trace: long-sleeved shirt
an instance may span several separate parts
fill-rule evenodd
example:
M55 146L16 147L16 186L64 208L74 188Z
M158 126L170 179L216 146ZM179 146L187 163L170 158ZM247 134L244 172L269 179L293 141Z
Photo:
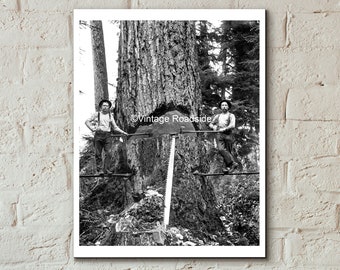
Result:
M89 121L95 129L96 130L104 131L109 132L111 131L110 123L110 121L114 130L119 132L123 132L117 125L112 114L111 113L103 114L102 112L92 114L90 118L86 121Z

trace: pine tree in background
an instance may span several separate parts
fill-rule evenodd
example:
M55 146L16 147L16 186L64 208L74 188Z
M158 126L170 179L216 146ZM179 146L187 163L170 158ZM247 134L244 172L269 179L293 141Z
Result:
M222 47L226 47L229 49L224 52L228 51L230 56L229 63L230 66L228 70L232 75L233 79L231 83L232 87L232 99L237 105L234 111L238 120L238 125L242 125L254 128L258 131L259 125L259 51L259 26L258 22L252 21L233 21L231 22L223 22L222 26L223 32L222 41Z
M105 53L104 36L103 32L102 21L91 21L90 24L91 31L93 59L94 75L94 80L95 108L102 99L109 99L108 88L108 82Z
M219 65L218 55L216 52L220 46L220 28L213 26L210 22L206 21L198 21L196 24L196 37L198 57L198 61L199 73L201 82L202 100L203 106L212 107L216 106L216 105L224 95L227 82L225 76L218 74L217 70L212 67L216 64Z
M259 158L258 134L259 130L259 28L258 22L240 21L224 21L218 26L206 21L193 22L181 21L121 21L120 32L116 110L115 115L117 123L130 133L151 133L152 137L144 136L130 138L122 143L117 139L111 150L113 158L110 169L115 173L134 173L132 178L122 180L113 176L100 183L87 178L82 182L80 196L81 232L87 232L89 227L94 232L82 237L82 245L93 245L99 234L103 236L101 224L106 212L121 218L126 209L134 203L137 195L140 200L149 188L164 195L169 157L170 141L169 132L179 131L179 127L172 124L145 123L133 120L132 115L168 117L173 115L184 116L200 116L201 113L211 115L211 109L222 99L231 97L233 104L232 112L236 115L237 121L235 151L243 166L244 171L257 171ZM198 168L204 172L216 172L220 170L220 156L210 142L197 135L189 136L180 134L176 140L176 144L170 225L180 228L190 229L190 234L203 240L205 245L212 239L222 245L258 245L258 227L258 176L233 176L232 179L220 177L217 181L211 181L193 174ZM91 21L91 28L94 62L96 104L103 98L108 98L105 52L101 21ZM118 234L112 229L101 240L102 245L144 245L131 236L138 230L132 226L130 231ZM149 229L155 229L156 222L162 222L163 207L160 202L158 212L148 206L144 207L145 213L133 210L140 230L147 223ZM80 167L85 172L89 167L89 161L93 155L89 148L81 156ZM228 222L224 224L221 220L221 215ZM189 130L197 129L190 123ZM225 228L233 233L226 233ZM94 221L88 225L88 220Z

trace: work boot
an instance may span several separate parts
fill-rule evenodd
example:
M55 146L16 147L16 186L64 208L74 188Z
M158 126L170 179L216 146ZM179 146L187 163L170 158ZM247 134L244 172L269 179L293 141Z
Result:
M230 171L230 169L228 168L222 168L222 172L225 174L229 173Z
M235 162L234 161L230 168L230 172L234 171L238 166L239 165Z
M234 162L226 168L223 168L222 170L224 174L225 172L225 174L233 172L238 166L239 165L235 162Z
M113 171L107 170L106 170L103 172L106 174L110 174L108 175L113 174Z

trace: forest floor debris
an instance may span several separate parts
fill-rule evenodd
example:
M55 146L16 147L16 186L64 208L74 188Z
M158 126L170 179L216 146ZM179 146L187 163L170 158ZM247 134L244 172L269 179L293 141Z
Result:
M143 194L143 198L138 202L135 202L121 212L113 215L111 208L94 210L90 211L81 208L80 215L81 232L80 237L80 245L123 245L123 242L138 245L155 245L178 246L217 246L221 245L225 246L236 245L256 245L257 239L254 239L254 235L258 235L257 231L251 232L245 230L258 230L257 216L258 198L248 188L254 189L252 185L241 181L238 185L230 185L229 190L234 192L244 190L247 194L242 194L235 198L229 197L224 199L224 207L221 207L222 214L220 218L224 225L225 231L218 234L208 234L197 236L197 234L189 229L178 226L170 226L166 229L162 226L164 206L164 197L157 190L149 189ZM246 213L241 213L242 207L239 203L247 205ZM129 238L134 238L133 242L129 242ZM234 210L238 211L235 216Z

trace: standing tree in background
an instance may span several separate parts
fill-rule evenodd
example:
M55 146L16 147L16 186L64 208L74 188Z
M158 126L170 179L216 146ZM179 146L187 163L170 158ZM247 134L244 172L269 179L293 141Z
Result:
M105 53L104 38L102 25L102 21L90 21L92 47L94 74L94 80L95 108L98 109L97 107L99 103L102 99L109 99L108 88L108 82Z
M233 104L233 112L236 117L238 127L245 127L238 130L236 135L238 154L242 159L247 159L243 162L246 166L258 166L257 162L257 158L259 123L259 23L256 21L223 21L221 25L222 30L221 43L221 49L219 59L222 63L223 76L229 78L231 89L231 96ZM253 157L249 158L249 153Z
M213 68L213 64L221 65L220 64L221 61L219 55L216 55L216 50L218 50L221 45L221 32L220 27L213 26L210 22L206 21L196 21L197 46L198 56L199 73L201 82L202 98L202 103L207 106L213 107L217 105L220 100L225 97L225 93L226 89L230 84L227 76L223 72L220 75L217 70Z
M221 51L225 54L224 59L228 59L228 64L230 65L230 69L225 69L233 75L232 88L232 100L238 104L236 112L235 113L240 125L246 125L257 130L258 132L259 124L259 49L259 23L255 21L234 21L230 22L226 21L222 23L223 34L222 39L222 48L227 48Z
M198 60L198 65L201 84L202 98L202 103L207 105L214 106L219 100L218 94L216 90L218 81L218 77L216 71L212 69L210 63L214 61L213 56L210 52L213 48L213 39L207 28L211 27L211 25L208 21L198 21L196 24L196 33Z
M109 169L115 173L133 173L132 178L105 177L105 181L92 185L88 196L84 196L83 231L87 230L87 212L102 209L120 218L110 229L109 234L101 243L105 245L143 245L141 237L137 240L139 233L136 227L131 226L131 231L116 231L116 225L131 221L131 213L135 214L139 228L155 229L154 224L162 221L163 209L160 202L155 209L155 204L143 208L146 215L131 207L133 201L139 202L146 190L151 189L164 195L166 182L170 151L171 133L178 133L182 127L186 130L194 130L205 125L172 121L172 117L209 115L212 107L227 94L233 99L233 112L237 117L237 126L246 125L250 126L254 136L244 129L235 130L238 140L235 148L246 170L255 171L258 166L258 136L255 131L258 121L258 47L258 25L254 22L223 22L219 28L206 21L193 22L183 21L120 21L120 28L117 89L117 96L114 117L119 126L131 133L149 133L153 136L136 136L130 137L122 143L117 139L111 150L113 156ZM231 240L221 222L220 215L235 221L233 227L238 233L232 235L238 238L244 235L244 225L241 229L239 222L243 220L237 207L243 207L243 197L239 197L239 189L235 183L247 183L250 177L232 177L236 182L230 187L230 180L222 177L206 178L193 175L194 171L207 172L220 172L223 161L210 142L195 134L185 135L179 134L176 140L170 226L188 229L194 235L206 242L213 235L220 245L241 244L240 239ZM101 22L91 21L91 27L94 61L96 105L103 98L108 98L104 43ZM141 118L150 116L170 118L169 123L153 123ZM82 157L81 168L88 167L89 155ZM234 205L236 210L231 211L230 205ZM256 176L252 176L252 181L257 182ZM124 221L126 212L129 217ZM251 188L256 189L255 183Z

